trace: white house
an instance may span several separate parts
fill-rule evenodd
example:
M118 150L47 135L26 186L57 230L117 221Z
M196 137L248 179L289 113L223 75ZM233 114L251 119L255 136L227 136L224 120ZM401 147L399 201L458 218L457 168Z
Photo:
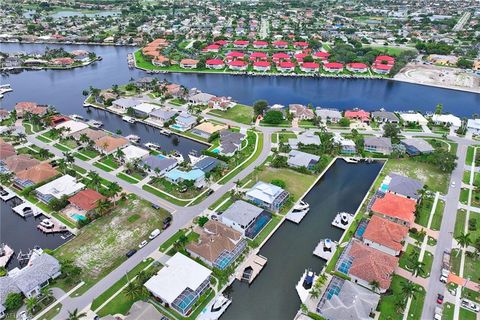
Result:
M122 151L124 154L123 158L126 163L130 162L136 159L142 158L150 154L149 153L148 151L142 148L132 145L130 145L122 149Z
M85 186L82 182L77 182L76 178L69 175L65 175L41 186L35 190L38 199L45 203L49 203L53 198L60 199L64 196L71 196L84 188Z
M83 122L72 120L68 120L56 126L56 129L63 130L62 134L63 136L67 136L90 127L87 124Z
M455 116L451 114L435 114L432 116L432 120L435 124L440 125L449 125L453 127L453 128L457 128L461 127L462 123L462 120L458 117Z
M400 116L402 120L406 123L417 123L422 126L426 125L428 124L428 120L422 115L419 113L401 113Z
M244 235L246 230L254 223L257 218L265 210L242 200L237 200L227 209L221 214L221 221L226 225L240 232Z
M289 193L280 187L272 184L259 181L249 190L245 194L246 199L264 208L274 211L279 210L289 197Z
M468 119L467 124L467 130L474 135L479 135L480 133L480 119Z
M132 107L136 115L143 117L147 116L154 111L161 108L160 107L160 106L154 104L148 103L142 102L144 103L141 103Z

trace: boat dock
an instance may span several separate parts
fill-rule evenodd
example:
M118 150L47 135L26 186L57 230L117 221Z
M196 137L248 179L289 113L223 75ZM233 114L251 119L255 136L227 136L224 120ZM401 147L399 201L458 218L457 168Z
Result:
M252 283L267 263L268 259L266 257L256 254L249 256L247 260L243 263L238 272L236 278L240 281L248 282L248 285Z
M320 258L325 260L328 262L333 256L336 250L338 245L336 242L332 241L328 242L330 243L330 248L327 247L329 246L325 246L325 241L329 239L324 239L326 240L321 240L314 250L313 254Z
M307 300L310 293L312 287L318 277L315 273L307 269L308 270L305 270L302 276L296 286L296 290L302 303L303 303ZM309 272L311 272L312 276L309 282L307 284L306 282Z
M5 187L0 187L0 199L4 200L2 201L7 201L15 197L16 196L15 192L14 192L9 189Z
M5 267L8 263L10 259L13 255L14 254L14 250L7 245L5 244L1 244L0 247L0 267Z
M49 228L46 227L41 225L42 224L37 225L37 229L38 229L43 232L48 234L53 233L65 232L69 230L63 225L54 220L51 220L52 224L53 222L53 227Z
M300 211L295 212L295 211L291 210L285 217L285 219L286 219L297 224L301 222L308 212L308 210Z
M23 217L27 217L32 215L36 217L42 214L42 211L34 205L27 202L23 202L23 203L13 208L13 211Z
M336 216L332 222L332 225L343 230L347 230L353 221L354 220L354 216L352 214L345 212L339 212Z

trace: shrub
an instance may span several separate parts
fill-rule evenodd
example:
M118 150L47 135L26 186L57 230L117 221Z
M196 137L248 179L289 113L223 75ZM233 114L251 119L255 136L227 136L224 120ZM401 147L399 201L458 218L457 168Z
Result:
M202 216L198 218L198 224L201 228L202 227L209 221L209 218L205 216Z
M8 311L13 310L15 310L21 307L23 302L22 294L18 293L9 293L6 298L5 301L4 305L5 307Z
M281 188L285 188L286 187L286 183L282 180L278 179L275 179L271 181L271 185L272 184Z

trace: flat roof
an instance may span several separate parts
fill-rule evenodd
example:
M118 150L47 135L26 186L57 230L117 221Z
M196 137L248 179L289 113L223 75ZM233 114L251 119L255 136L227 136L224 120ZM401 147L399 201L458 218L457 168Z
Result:
M226 218L239 224L245 226L251 221L262 213L263 209L253 205L249 203L242 200L238 200L232 204L221 216L222 218Z

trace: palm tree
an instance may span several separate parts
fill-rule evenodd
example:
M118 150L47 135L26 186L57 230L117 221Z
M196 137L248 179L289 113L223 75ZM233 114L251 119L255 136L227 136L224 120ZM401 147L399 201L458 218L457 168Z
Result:
M116 201L115 198L122 190L122 188L115 182L111 182L108 187L108 191L111 196L113 199L114 206L116 205Z
M38 298L35 296L31 296L33 297L28 298L25 300L27 311L31 314L33 314L38 303Z
M47 159L49 156L49 154L48 150L44 149L40 149L38 152L38 156L42 159Z
M370 285L372 290L375 292L377 292L380 287L380 283L376 280L372 280L369 284Z
M88 315L85 312L81 313L79 313L78 309L76 309L71 312L69 310L68 315L68 316L67 320L79 320L86 317Z
M111 204L108 200L104 199L99 199L96 203L96 211L102 216L104 215L110 210Z
M118 160L122 160L125 155L123 151L119 148L118 148L115 153L115 156Z
M94 171L89 171L87 175L87 176L90 180L90 185L95 188L96 191L98 191L98 189L101 185L101 179L99 175L99 174Z
M68 166L65 160L66 159L60 158L62 159L58 159L57 164L58 168L62 173L66 173L66 172L68 168Z
M82 133L79 138L79 140L82 144L83 145L88 144L91 139L86 135L88 134Z
M125 289L125 294L129 300L134 300L143 295L145 293L143 285L139 285L139 283L135 282L130 282Z
M414 297L418 290L416 286L410 281L406 281L408 282L402 282L401 285L401 291L403 296L407 298Z
M396 299L394 306L395 306L396 312L398 314L402 314L406 306L406 299L404 299L400 297L401 298Z
M417 260L414 261L413 260L411 265L412 273L416 278L419 274L423 274L425 271L424 269L425 263L421 261Z
M42 300L44 299L49 300L53 295L53 291L49 287L45 287L41 289L41 296L43 297Z
M425 230L423 228L418 232L417 236L418 234L418 240L416 240L416 244L419 246L421 242L423 242L424 239L427 234Z
M460 235L455 238L460 246L464 249L468 247L468 246L472 244L472 241L470 237L470 233L461 233ZM457 255L458 257L458 253L457 251Z
M69 152L64 152L63 155L65 159L65 160L68 164L72 164L75 160L74 156Z

